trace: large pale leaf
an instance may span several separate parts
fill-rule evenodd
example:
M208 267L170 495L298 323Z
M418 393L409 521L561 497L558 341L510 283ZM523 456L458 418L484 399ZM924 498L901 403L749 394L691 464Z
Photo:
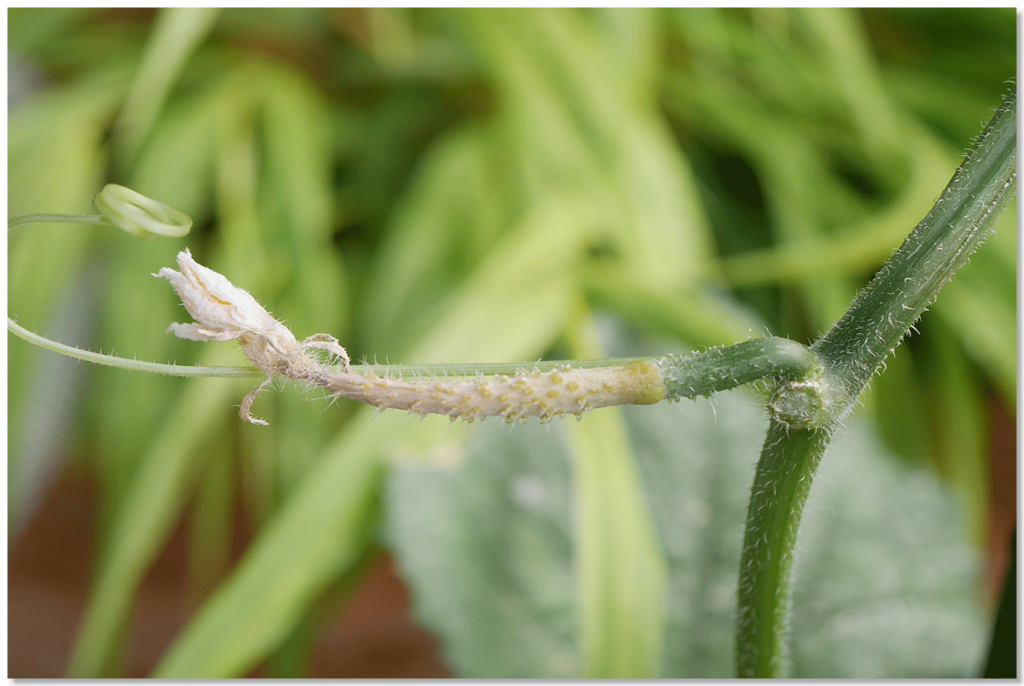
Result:
M534 423L511 429L495 421L484 425L469 445L463 467L455 471L411 465L394 470L386 491L387 532L413 590L417 617L442 639L447 660L460 676L479 678L571 677L579 673L572 559L571 477L564 434L559 427L546 428Z
M386 532L413 592L417 618L440 637L448 661L458 675L473 677L577 676L582 667L575 600L569 454L562 424L507 427L490 421L473 433L458 470L403 466L392 471L386 492ZM791 647L793 677L937 677L973 675L981 659L985 630L975 591L976 554L964 544L955 501L929 473L902 464L887 454L865 420L857 420L835 441L825 457L804 516L794 581ZM703 402L625 409L624 417L669 568L669 596L661 672L662 677L727 677L733 675L736 582L747 497L766 422L749 397L732 391Z

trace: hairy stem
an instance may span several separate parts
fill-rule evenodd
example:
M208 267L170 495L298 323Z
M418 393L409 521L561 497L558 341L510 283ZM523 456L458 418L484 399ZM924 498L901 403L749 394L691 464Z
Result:
M844 392L844 405L835 409L842 415L850 409L870 378L934 299L943 285L964 265L990 232L993 224L1016 193L1016 92L1015 86L984 130L932 209L856 299L836 325L812 346L822 358L835 382Z
M737 626L739 637L737 648L737 672L740 677L780 677L784 666L784 636L789 605L789 578L799 523L815 472L827 445L830 434L823 430L788 428L780 422L772 421L757 468L751 497L739 573Z
M577 415L602 407L631 404L652 404L660 401L703 396L765 378L804 380L821 371L816 355L804 346L786 339L763 338L700 353L623 361L607 360L613 364L592 365L576 361L554 363L550 371L543 373L539 366L530 371L521 367L511 376L498 372L490 379L483 375L455 381L435 377L411 381L394 378L393 372L381 378L374 374L358 374L351 371L333 372L322 381L311 379L336 394L385 409L401 409L420 414L439 414L471 421L478 418L501 415L508 422L537 416L542 422L569 414Z
M56 342L27 330L8 318L7 323L10 332L31 343L45 349L73 358L102 365L143 372L186 377L257 377L262 375L261 371L253 367L236 367L220 366L212 367L166 364L128 359L85 350Z
M731 346L711 349L703 353L686 356L670 356L662 359L661 364L667 399L692 398L699 396L710 396L713 392L725 390L768 377L777 377L793 380L804 380L819 370L820 366L816 355L806 347L792 340L774 337L769 337L742 342Z
M800 429L773 419L758 465L750 502L739 576L737 636L737 672L740 677L775 677L784 675L786 620L789 608L789 581L797 530L814 475L831 435L851 410L868 381L945 284L979 246L1015 192L1016 98L1015 87L996 113L933 208L829 332L810 347L824 364L816 423ZM797 384L789 384L791 391L803 391Z

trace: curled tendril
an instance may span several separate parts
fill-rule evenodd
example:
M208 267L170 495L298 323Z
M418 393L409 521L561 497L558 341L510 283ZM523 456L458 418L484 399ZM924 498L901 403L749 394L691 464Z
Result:
M108 184L94 197L94 204L101 215L37 213L8 218L8 229L37 223L82 224L115 226L137 237L150 238L154 236L181 237L189 233L193 223L187 215L175 209L120 185ZM219 367L190 367L143 362L96 353L61 344L24 329L8 317L8 330L32 344L67 356L113 367L182 376L247 376L261 371L247 368Z
M135 236L148 238L153 236L182 237L189 233L193 223L190 217L176 209L123 186L108 183L94 198L94 206L108 222Z

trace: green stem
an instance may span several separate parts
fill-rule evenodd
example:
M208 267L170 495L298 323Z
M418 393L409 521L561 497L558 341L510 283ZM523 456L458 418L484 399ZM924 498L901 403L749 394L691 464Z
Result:
M758 465L752 490L740 567L738 593L739 609L738 613L737 672L740 677L780 677L784 664L784 636L789 605L789 578L799 523L815 472L829 440L828 431L809 429L789 429L780 422L772 421Z
M776 377L797 381L803 380L819 371L821 366L816 355L808 348L794 341L782 338L769 337L754 339L723 348L713 348L705 352L686 356L668 356L660 362L668 400L705 396L765 378Z
M814 475L831 435L851 410L868 381L945 284L977 248L1015 192L1016 100L1015 87L996 113L933 208L829 332L810 347L825 367L819 382L824 391L818 420L801 429L773 419L758 465L750 502L739 576L737 636L737 671L741 677L782 677L785 660L784 641L789 602L789 581L797 530ZM801 384L788 384L802 392Z
M264 376L263 372L254 367L221 367L185 366L132 360L85 350L53 341L25 329L8 318L7 323L10 332L31 343L45 349L70 357L102 365L137 371L175 376L194 377L257 377Z
M991 231L994 222L1016 193L1016 91L1014 86L932 209L856 299L838 323L811 347L822 357L833 379L845 393L845 405L836 408L840 417L851 408L870 378L934 299L943 285L965 264Z
M109 220L100 215L80 215L64 214L37 213L18 216L8 219L8 228L11 229L28 224L41 223L68 223L114 226Z

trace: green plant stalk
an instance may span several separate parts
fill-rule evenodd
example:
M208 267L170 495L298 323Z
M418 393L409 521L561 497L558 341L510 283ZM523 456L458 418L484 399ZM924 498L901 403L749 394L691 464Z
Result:
M737 630L737 672L740 677L776 677L781 675L784 664L783 642L789 607L789 578L800 519L815 473L830 437L827 431L811 429L790 429L774 419L770 425L754 480L739 572Z
M802 381L819 372L820 364L817 357L810 349L792 340L774 337L747 340L731 346L710 349L705 352L686 356L675 355L662 358L660 364L666 399L673 400L684 398L693 399L699 396L709 396L715 392L729 389L768 377Z
M737 674L742 677L776 677L784 675L786 620L789 608L789 581L797 530L814 474L832 434L852 410L860 394L872 376L954 273L967 263L1015 192L1016 166L1016 92L1014 86L930 212L853 303L841 320L811 347L824 366L821 382L825 402L814 426L792 430L773 418L756 472L749 508L739 575L737 638Z
M8 220L8 228L11 229L29 224L46 223L63 223L86 224L109 226L114 226L108 219L100 215L69 214L35 213L34 214L24 215L13 217Z
M942 287L965 264L991 231L992 225L1014 196L1016 189L1016 86L988 124L932 209L853 303L837 324L811 347L821 356L835 383L841 384L846 405L838 409L842 413L848 412L867 383L918 318L934 300Z
M132 360L85 350L53 341L27 330L8 318L7 323L10 332L27 341L44 349L77 359L98 364L131 370L175 376L194 377L218 377L229 378L246 377L250 378L262 376L263 372L253 367L211 366L189 366Z

